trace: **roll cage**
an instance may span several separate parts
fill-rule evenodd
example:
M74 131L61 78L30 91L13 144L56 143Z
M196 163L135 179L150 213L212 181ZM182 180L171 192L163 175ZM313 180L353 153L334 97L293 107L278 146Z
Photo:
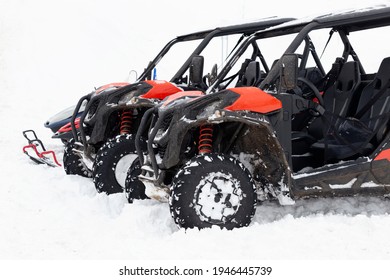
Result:
M177 43L202 39L201 43L196 48L180 68L170 81L174 83L180 83L183 75L190 65L193 57L200 54L210 42L213 38L235 34L243 34L237 45L243 39L259 29L265 29L294 19L292 18L279 18L271 17L255 22L215 28L215 29L206 30L185 35L179 36L168 42L153 60L148 65L143 73L139 76L139 81L151 79L151 74L153 69L170 49Z
M292 20L292 18L281 18L271 17L251 23L242 24L223 27L192 33L180 36L168 42L158 54L148 65L144 71L140 76L137 83L114 90L110 89L97 95L93 92L82 97L76 106L73 116L71 120L73 138L78 139L78 132L76 128L75 121L83 102L87 101L86 109L82 115L79 130L84 149L88 155L95 149L88 146L88 142L95 144L101 143L106 131L106 127L98 127L99 131L95 131L94 138L87 141L87 138L90 128L86 129L84 125L87 115L91 109L96 117L95 112L101 111L101 116L108 119L110 114L115 110L121 110L126 109L123 105L115 107L120 99L123 95L135 90L139 87L141 82L151 79L152 71L161 60L171 49L174 45L179 43L197 40L202 40L199 44L172 78L171 77L170 83L179 84L189 83L188 77L184 77L186 71L190 68L194 58L198 56L205 49L212 39L218 37L236 34L241 36L236 43L236 47L241 43L244 38L256 31ZM152 99L148 104L140 102L139 106L150 107L155 105ZM188 87L180 85L185 90L191 88L190 85Z
M348 56L352 56L353 60L358 62L362 73L365 74L364 68L347 37L352 32L390 25L390 7L374 7L371 9L365 9L346 12L338 14L329 14L310 19L298 21L293 21L285 24L285 29L289 30L293 33L299 32L295 39L291 43L286 50L284 54L288 54L295 53L298 48L307 37L310 32L317 29L331 28L333 32L338 32L344 44L343 58L347 61ZM279 75L279 71L281 66L280 63L273 68L265 80L260 84L260 88L263 88L275 81ZM275 28L271 28L266 33L272 33Z

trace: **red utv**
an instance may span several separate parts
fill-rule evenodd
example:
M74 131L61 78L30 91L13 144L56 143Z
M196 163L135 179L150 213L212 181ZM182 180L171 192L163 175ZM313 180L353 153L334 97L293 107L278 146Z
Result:
M266 200L278 200L280 204L290 204L299 198L327 196L378 195L388 196L390 189L390 135L389 131L390 105L390 53L380 53L388 39L390 20L390 7L375 7L367 9L330 14L314 18L288 22L280 26L256 33L240 46L237 53L244 53L246 48L266 38L288 34L296 34L280 59L276 61L266 77L255 87L228 88L205 96L181 97L175 102L170 101L146 113L137 135L148 129L147 156L139 149L140 169L131 171L140 174L136 180L129 170L129 196L143 185L149 197L169 201L171 213L178 226L185 228L218 226L229 229L250 225L257 203ZM356 50L364 46L364 41L372 42L365 58L359 56ZM369 73L363 65L377 61L377 70ZM320 47L324 56L318 55L315 46L318 39L325 39Z
M76 141L71 141L65 150L64 166L67 173L80 174L79 170L80 166L88 166L92 171L93 178L97 191L109 194L123 192L127 171L137 155L134 140L134 136L145 111L159 103L164 98L178 92L193 90L206 91L209 85L213 83L217 76L217 67L212 67L221 55L221 49L217 47L222 38L230 37L230 52L234 51L237 46L247 37L256 31L289 21L292 19L269 18L257 22L224 27L190 34L178 37L168 43L157 57L152 61L143 74L139 78L138 82L113 90L107 91L97 94L88 95L80 99L72 118L73 136ZM177 43L191 42L197 46L169 82L162 80L151 80L151 73L163 56ZM79 130L76 129L76 120L79 109L86 99L87 104L79 122ZM203 75L203 69L210 69L214 69L209 75ZM72 158L75 153L78 157L77 162ZM143 134L143 139L147 139L147 134ZM140 144L146 149L145 142Z

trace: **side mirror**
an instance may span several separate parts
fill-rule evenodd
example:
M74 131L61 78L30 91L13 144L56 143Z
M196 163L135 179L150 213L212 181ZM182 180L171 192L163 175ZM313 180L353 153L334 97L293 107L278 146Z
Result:
M282 56L280 66L280 84L281 90L291 90L297 87L298 73L298 55L296 54L286 54Z
M194 56L192 59L191 64L189 70L189 81L190 85L201 85L203 82L203 73L204 61L204 57L202 56Z

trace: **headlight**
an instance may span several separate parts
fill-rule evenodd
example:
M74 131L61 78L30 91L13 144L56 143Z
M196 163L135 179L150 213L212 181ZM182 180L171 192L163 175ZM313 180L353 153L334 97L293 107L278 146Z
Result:
M134 91L130 91L130 92L125 94L120 98L118 103L119 105L123 105L129 103L136 103L136 99L138 98L134 97L134 95L136 92L136 90L132 90Z
M208 117L212 115L217 111L219 112L220 111L216 109L220 109L221 100L216 100L218 101L211 102L211 103L207 105L202 108L197 117L198 118L203 118Z

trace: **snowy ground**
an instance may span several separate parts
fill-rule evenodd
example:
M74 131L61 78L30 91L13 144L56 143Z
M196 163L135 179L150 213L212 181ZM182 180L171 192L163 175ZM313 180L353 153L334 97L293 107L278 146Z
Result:
M167 205L149 201L137 202L128 206L121 196L108 197L102 194L97 194L91 180L73 176L65 176L62 169L31 165L23 155L15 155L14 164L2 165L0 170L5 170L6 177L14 180L6 180L1 189L2 204L0 209L2 228L0 244L2 258L41 259L194 259L202 258L218 259L222 257L226 259L371 259L390 258L390 246L386 241L390 230L390 203L389 199L368 198L326 199L300 201L294 206L282 207L269 203L258 207L254 222L249 228L231 231L222 231L218 229L202 230L178 230L171 219Z
M216 4L208 4L213 12L202 13L200 28L186 21L184 4L174 10L179 14L172 14L169 4L180 1L148 1L144 10L138 2L129 7L126 1L118 1L117 6L109 6L107 1L57 1L0 1L0 96L1 100L0 117L1 122L0 155L0 259L216 259L390 259L390 244L387 240L390 233L390 200L379 198L342 198L298 201L294 206L283 207L270 203L259 206L251 227L226 232L215 228L201 231L177 229L170 216L168 206L157 202L143 201L128 205L121 196L108 197L97 193L91 180L74 176L66 176L62 169L34 165L20 151L25 142L21 130L34 128L50 149L54 149L61 159L62 149L60 142L50 139L50 132L43 127L44 121L58 111L76 102L78 98L96 86L109 82L124 80L131 68L130 61L145 64L149 52L149 58L169 39L175 35L236 19L242 21L247 17L260 18L264 14L255 14L251 5L258 5L256 1L244 1L237 14L232 6L218 9L226 16L215 15ZM321 12L325 5L306 9L288 6L281 10L277 9L280 0L269 8L271 14L303 16L305 12L310 13ZM141 27L139 13L151 11L156 20ZM158 30L159 38L151 38L149 34ZM355 1L345 1L344 7L353 6ZM226 5L234 1L216 1ZM195 20L197 16L191 15L188 20ZM293 1L306 4L311 1ZM339 1L323 1L335 4ZM257 6L257 11L266 11ZM167 17L176 19L167 22ZM207 2L198 0L199 5ZM178 24L181 20L187 24Z

